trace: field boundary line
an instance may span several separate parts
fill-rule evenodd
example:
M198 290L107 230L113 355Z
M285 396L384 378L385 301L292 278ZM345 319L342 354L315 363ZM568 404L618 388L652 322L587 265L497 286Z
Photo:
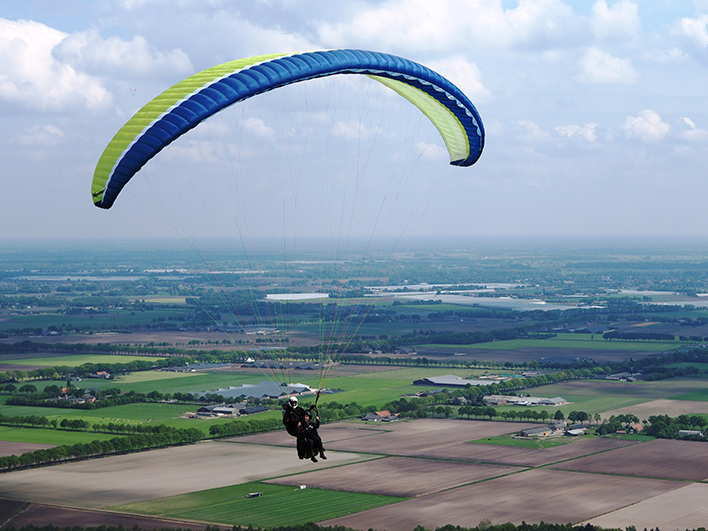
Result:
M350 463L334 464L329 465L306 472L298 472L276 476L265 478L256 481L254 482L260 483L264 483L268 481L271 481L284 478L292 477L304 474L321 470L327 470L345 467L350 466L357 463ZM392 456L383 455L379 455L359 462L368 462L375 461L387 458ZM351 492L349 491L341 490L344 492ZM332 489L322 489L325 490L334 490ZM330 451L333 453L338 451Z
M601 450L578 456L572 457L533 467L534 468L543 468L548 467L562 463L579 459L598 455L616 450L633 446L639 444L649 441L632 441L631 443L623 446Z
M534 469L531 467L526 467L522 470L517 470L505 473L500 475L482 479L445 488L441 489L437 491L418 495L412 498L422 498L428 496L450 491L460 488L482 483L485 482L510 476L522 473ZM501 466L512 466L510 465L498 465Z
M595 472L583 470L569 470L560 468L556 469L555 468L550 470L567 473L577 473L593 475L628 478L653 480L660 481L666 481L680 483L684 483L687 485L697 483L702 483L702 481L698 481L687 479L667 478L663 477L645 476L634 475L605 472Z

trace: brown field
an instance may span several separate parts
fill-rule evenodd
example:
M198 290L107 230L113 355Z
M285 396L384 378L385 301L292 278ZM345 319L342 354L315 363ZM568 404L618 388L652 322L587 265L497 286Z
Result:
M661 529L667 530L682 529L694 529L705 525L708 520L708 485L696 483L644 500L634 505L611 512L590 520L589 523L607 528L612 527L619 527L621 522L632 522L637 529L651 529L655 527L657 522L661 522Z
M511 465L516 466L538 466L600 452L633 443L626 441L607 439L580 440L576 442L544 450L484 444L470 444L469 441L515 432L535 424L455 420L441 423L433 419L423 419L413 422L389 424L392 430L364 438L352 438L325 442L328 449L351 452L355 451L388 455L419 457Z
M321 427L329 459L316 464L296 459L294 440L283 432L256 435L0 474L0 498L12 503L31 502L31 506L10 522L44 524L43 514L52 514L62 522L69 517L74 525L108 525L127 521L104 511L118 505L253 481L410 497L414 499L320 523L390 531L411 531L419 524L431 529L447 524L473 527L485 518L494 522L590 522L622 527L674 529L674 521L691 528L706 524L704 508L708 485L690 483L708 478L708 444L683 441L656 440L645 442L593 437L546 450L468 443L472 440L515 431L528 424L518 423L432 419L387 424L337 423ZM165 525L191 527L181 523L158 524L147 519L136 524L144 530ZM650 517L637 510L647 506Z
M16 455L18 456L26 452L29 452L37 450L50 448L56 445L51 445L35 443L12 442L4 441L0 441L0 456L7 456Z
M684 414L706 414L708 411L708 403L703 401L694 401L676 400L660 399L610 411L603 413L603 417L608 417L612 415L627 414L631 413L642 419L646 419L652 415L667 415L674 417Z
M455 359L463 361L479 360L499 362L510 362L519 363L537 361L545 356L549 356L549 349L538 347L516 348L509 350L505 350L440 346L430 347L423 346L417 349L417 355L429 357L445 357L455 355ZM650 344L647 351L610 350L602 349L582 349L581 355L601 361L619 361L631 357L635 359L656 355L657 350L650 350ZM578 356L579 349L567 348L553 348L550 352L554 358L567 358L571 361Z
M43 526L50 525L60 527L72 528L77 525L81 527L94 526L113 526L117 527L121 525L126 529L130 529L134 526L146 530L168 528L177 528L201 531L205 529L208 524L172 520L144 517L118 513L91 511L47 506L39 504L31 504L7 523L16 529L26 525ZM0 506L19 503L0 499ZM0 509L0 517L3 513ZM5 522L7 518L1 521Z
M507 465L520 467L541 466L607 451L638 443L634 441L605 438L586 439L548 449L537 449L485 444L470 444L469 441L515 432L536 424L520 423L430 419L421 419L413 422L368 425L339 423L327 427L323 433L324 445L329 450L365 453ZM266 433L235 439L251 443L281 445L283 439L275 433Z
M701 442L660 439L656 439L627 448L622 448L602 454L584 457L552 466L559 469L606 474L617 474L627 476L633 476L695 481L702 481L708 478L708 444Z
M587 380L576 380L564 382L552 385L554 391L561 393L581 395L599 395L622 396L630 396L650 400L657 397L657 388L663 382L628 382L605 380L599 380L589 379ZM705 381L699 383L694 381L696 389L701 385L705 386Z
M244 340L243 348L247 350L252 347L251 336L244 334L228 334L221 332L177 331L163 330L153 330L151 331L138 331L128 334L114 332L87 334L64 335L56 337L46 336L34 336L30 338L33 342L49 344L57 342L71 344L81 343L86 344L95 344L100 343L111 344L115 343L137 345L153 342L165 342L175 345L181 343L188 348L212 350L234 350L234 344L186 345L192 340L219 342L223 340ZM310 345L317 344L319 338L315 337L311 338L306 335L296 334L290 343L294 345ZM13 336L6 338L1 338L0 342L13 343L26 340L28 336Z
M546 470L530 470L482 482L323 522L322 525L342 525L360 529L374 529L390 531L412 531L418 524L431 529L444 523L474 528L482 519L488 519L495 523L547 522L556 523L578 522L681 487L677 482L581 474Z
M401 368L381 365L375 365L339 364L327 371L327 378L332 377L340 377L399 370ZM262 375L266 374L265 369L252 367L242 367L242 363L230 363L229 367L225 367L214 369L208 369L209 372L235 372L247 374L255 374ZM314 375L317 376L317 371L309 370L289 370L287 374L303 378Z
M406 421L390 423L339 423L328 427L323 436L327 449L346 451L356 448L361 452L390 455L419 456L440 449L444 449L463 444L471 440L514 432L535 424L455 420L439 421L443 419L421 419L414 421ZM275 433L267 433L240 438L246 442L256 442L264 444L282 444L282 439Z
M9 364L2 364L0 367L0 372L24 371L29 371L36 370L42 366L31 365Z
M444 490L516 472L519 468L494 465L486 465L437 460L390 457L332 469L320 470L272 480L268 482L285 485L300 485L305 484L310 487L403 497L413 497L427 495Z
M211 441L198 444L76 462L0 474L0 498L67 507L94 509L106 509L113 506L223 486L236 484L306 471L315 465L308 461L298 461L295 448L284 448ZM336 466L363 460L367 457L349 453L332 453L327 462L327 466ZM290 443L291 437L281 433L284 442Z
M26 503L21 501L16 501L6 500L0 499L0 527L2 523L7 521L21 510L22 510Z

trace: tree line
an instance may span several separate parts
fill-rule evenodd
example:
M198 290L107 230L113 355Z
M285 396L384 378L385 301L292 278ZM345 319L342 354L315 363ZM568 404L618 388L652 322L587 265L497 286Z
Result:
M603 333L603 338L607 340L630 340L634 341L638 340L647 341L674 341L675 337L673 334L656 332L622 332L615 330Z
M89 443L79 443L72 445L61 445L46 449L42 449L24 453L20 455L0 456L0 470L9 470L34 466L52 464L69 460L73 460L134 452L163 447L194 443L204 438L203 432L196 428L181 429L167 427L157 433L136 434L123 437L117 437L103 441L95 440Z
M644 430L645 434L654 436L660 438L674 439L679 438L685 438L695 440L707 441L706 427L708 426L708 421L705 417L697 415L681 415L672 418L667 415L648 416ZM696 431L701 432L701 435L696 434L688 435L679 435L680 430Z

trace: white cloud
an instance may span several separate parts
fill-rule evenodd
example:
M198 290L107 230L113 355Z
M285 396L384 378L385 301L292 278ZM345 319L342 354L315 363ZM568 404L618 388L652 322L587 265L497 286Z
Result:
M362 46L368 48L401 49L429 52L444 51L462 46L466 49L473 43L478 50L484 47L506 48L521 45L537 48L546 48L562 40L575 40L577 33L577 18L571 8L560 0L520 0L517 6L512 9L504 9L501 1L477 0L396 0L375 8L361 11L348 22L324 23L318 29L320 40L328 46Z
M580 79L587 82L599 84L604 83L610 83L633 84L638 80L638 74L632 64L631 59L624 59L615 57L594 47L587 50L581 59L579 64L580 70Z
M695 18L683 18L673 26L673 34L684 44L687 49L686 51L698 61L704 63L708 63L708 14L703 14Z
M621 126L621 128L629 138L637 138L644 142L652 143L660 141L667 135L671 128L670 125L662 121L660 116L657 112L650 110L643 110L636 116L628 116Z
M364 127L359 121L337 121L332 128L332 135L346 139L352 139L365 138L368 134L367 130Z
M82 105L93 108L109 103L111 99L110 94L98 79L76 70L72 65L57 60L52 53L56 46L68 35L38 22L22 20L16 22L0 18L0 99L29 107L56 110L67 106Z
M416 145L416 150L422 159L446 161L449 160L449 156L448 152L443 145L435 143L419 142Z
M188 57L182 50L178 49L166 53L153 49L143 37L136 36L128 42L117 37L101 38L97 31L93 30L83 31L66 36L56 47L53 54L56 58L82 70L116 76L128 76L132 78L138 76L158 76L164 73L176 72L183 73L191 71L192 66Z
M38 124L27 129L19 135L19 140L20 144L26 147L34 147L45 148L57 146L65 136L64 132L59 128L51 124L39 126Z
M698 128L695 124L690 118L686 117L681 117L681 123L684 127L682 131L679 133L680 137L690 141L694 141L699 142L708 141L708 130L704 129Z
M274 130L269 126L261 119L249 117L242 120L241 122L245 130L254 135L260 137L272 137L274 134Z
M647 50L641 54L641 59L648 62L664 65L672 63L687 56L678 46L666 49L659 49Z
M504 11L504 17L510 26L513 35L512 40L516 43L532 44L537 48L546 48L547 44L568 41L573 41L577 36L577 25L573 11L570 7L560 0L519 0L518 7Z
M638 10L638 5L632 2L624 1L616 3L608 7L606 0L600 0L592 7L592 19L591 24L594 35L600 40L611 39L618 39L635 36L639 33L641 25Z
M461 56L456 56L451 58L443 60L430 62L430 67L448 79L459 88L474 102L486 98L490 92L480 81L481 75L478 67Z
M597 138L596 129L599 124L593 123L589 123L582 126L575 125L561 126L554 127L560 136L571 138L577 135L578 136L583 138L589 142L594 142Z
M520 120L516 122L522 129L524 133L525 139L530 142L534 142L546 140L548 138L548 134L542 130L540 126L534 122L526 120Z

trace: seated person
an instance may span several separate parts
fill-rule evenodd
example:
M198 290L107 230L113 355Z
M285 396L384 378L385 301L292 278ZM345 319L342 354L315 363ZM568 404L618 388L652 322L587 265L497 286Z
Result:
M319 417L315 417L315 421L311 420L311 416L309 412L305 412L304 418L298 428L298 448L303 447L305 451L303 457L309 457L314 462L318 462L316 455L319 454L322 459L327 459L324 452L322 441L318 433L318 429L320 425Z
M287 402L282 406L283 412L283 417L282 421L286 428L286 430L291 436L298 437L298 426L302 421L306 410L298 405L298 400L296 396L291 396Z

